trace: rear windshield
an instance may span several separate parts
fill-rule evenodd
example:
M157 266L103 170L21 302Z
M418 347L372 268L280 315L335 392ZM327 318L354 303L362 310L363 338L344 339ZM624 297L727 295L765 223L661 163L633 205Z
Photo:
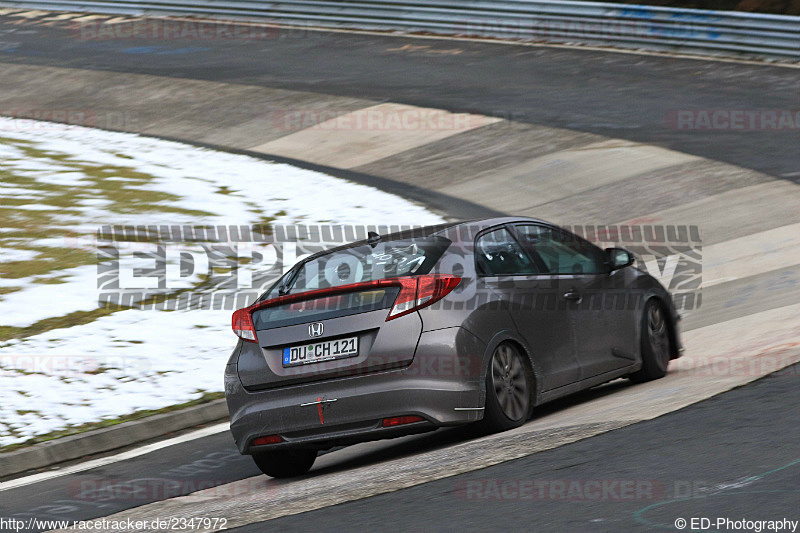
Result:
M278 297L281 286L288 285L288 294L296 294L311 290L327 288L405 276L423 275L429 273L451 243L448 239L436 235L416 238L378 242L374 247L368 244L359 245L322 255L300 265L289 272L258 300L262 301ZM399 286L377 289L370 289L259 309L253 315L256 330L262 330L366 312L391 307L399 291Z
M283 283L290 283L289 290L292 294L309 290L326 288L404 276L421 275L429 273L450 244L450 240L438 235L418 238L377 242L374 246L364 244L322 255L303 264L273 288L267 298L277 296L278 287Z

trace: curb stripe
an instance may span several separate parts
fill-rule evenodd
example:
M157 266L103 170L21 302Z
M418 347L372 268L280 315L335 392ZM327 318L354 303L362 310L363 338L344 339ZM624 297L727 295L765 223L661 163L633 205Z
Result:
M425 144L494 123L501 119L462 113L452 113L443 110L388 103L368 107L330 119L267 143L249 149L253 151L306 160L313 163L347 169L370 163ZM302 110L296 118L302 124L305 115L313 120L317 114Z
M703 288L727 282L800 264L800 222L703 247L702 251L703 271Z

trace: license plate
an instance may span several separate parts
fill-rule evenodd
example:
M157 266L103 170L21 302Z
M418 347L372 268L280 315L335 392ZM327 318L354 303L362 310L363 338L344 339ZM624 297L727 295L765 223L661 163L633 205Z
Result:
M283 349L282 358L282 363L284 367L296 366L316 363L350 357L354 356L358 354L358 337L350 337L295 346L287 347Z

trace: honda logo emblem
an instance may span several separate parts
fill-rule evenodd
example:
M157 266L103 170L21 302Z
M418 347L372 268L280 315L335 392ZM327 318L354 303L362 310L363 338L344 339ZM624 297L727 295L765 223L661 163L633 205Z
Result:
M318 337L323 335L324 327L323 323L313 323L308 326L308 332L310 337Z

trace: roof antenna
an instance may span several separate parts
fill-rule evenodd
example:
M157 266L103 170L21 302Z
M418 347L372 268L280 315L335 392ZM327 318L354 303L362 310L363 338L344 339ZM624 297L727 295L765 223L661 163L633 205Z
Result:
M380 241L381 240L381 236L377 233L373 231L369 231L368 234L367 243L373 248L375 248Z

